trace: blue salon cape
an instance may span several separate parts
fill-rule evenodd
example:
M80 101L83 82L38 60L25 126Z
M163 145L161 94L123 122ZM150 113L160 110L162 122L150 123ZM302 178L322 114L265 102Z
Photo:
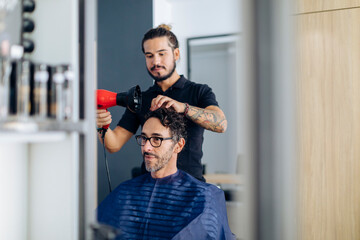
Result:
M116 239L184 239L189 240L194 239L198 240L205 239L235 239L235 235L231 233L228 223L225 203L224 192L213 185L202 182L179 169L175 174L159 179L152 178L150 173L141 176L122 183L102 201L97 210L97 216L99 223L109 225L119 230L120 234Z

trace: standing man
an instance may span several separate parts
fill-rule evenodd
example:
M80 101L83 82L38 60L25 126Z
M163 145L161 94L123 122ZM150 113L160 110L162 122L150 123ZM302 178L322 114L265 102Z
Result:
M167 25L161 25L156 28L150 29L144 36L142 43L142 50L145 55L147 71L155 81L154 85L142 94L142 108L140 113L133 113L127 109L114 130L109 128L105 136L105 146L109 152L118 152L122 147L136 132L139 126L143 126L145 114L161 107L167 108L172 107L176 112L184 114L188 120L187 124L188 140L183 150L180 154L177 163L178 168L190 174L200 180L205 181L202 174L203 171L201 162L202 154L203 133L205 129L220 133L225 132L227 125L227 121L223 112L218 106L215 96L210 87L205 84L197 84L186 79L183 75L179 75L176 70L176 62L180 57L179 43L176 36L170 30L172 29ZM97 124L98 128L111 123L112 119L110 113L105 110L97 110ZM143 163L143 170L145 173L145 168Z

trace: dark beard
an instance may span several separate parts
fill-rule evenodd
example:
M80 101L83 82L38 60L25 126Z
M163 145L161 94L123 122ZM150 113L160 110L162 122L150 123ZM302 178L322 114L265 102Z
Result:
M174 62L174 65L172 69L169 73L164 76L160 77L155 76L147 69L148 74L157 82L160 82L165 80L171 77L174 72L176 68L176 62Z
M143 158L145 165L146 170L149 172L156 172L160 170L166 166L171 158L171 157L173 150L174 146L170 149L161 157L155 154L151 153L145 153L143 154ZM153 165L155 166L150 166L145 160L145 156L146 154L151 155L157 158L157 162Z

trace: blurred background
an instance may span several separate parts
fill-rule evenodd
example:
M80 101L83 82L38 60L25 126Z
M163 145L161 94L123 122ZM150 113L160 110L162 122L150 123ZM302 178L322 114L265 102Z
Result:
M282 0L101 0L52 0L13 0L0 3L0 101L0 239L92 239L91 224L95 222L94 208L109 194L102 146L97 138L95 130L95 89L105 89L115 92L124 92L138 84L143 91L153 84L147 72L141 46L142 35L151 28L163 23L170 24L180 43L180 59L177 65L178 72L194 82L209 84L228 119L228 130L222 134L206 131L204 136L203 159L205 178L225 191L230 228L240 240L311 240L360 239L360 152L359 148L360 140L360 67L360 29L357 24L360 19L360 3L356 0L339 1L305 0L290 1ZM52 66L71 66L74 76L72 89L72 115L64 120L52 115L40 120L31 113L25 116L10 108L21 86L15 73L9 77L10 63L24 61ZM143 162L139 147L132 138L119 152L107 155L113 187L132 177L132 170ZM119 106L110 109L113 121L110 127L114 128L125 110ZM33 30L25 30L23 22L31 18L35 26ZM35 46L29 49L29 40Z

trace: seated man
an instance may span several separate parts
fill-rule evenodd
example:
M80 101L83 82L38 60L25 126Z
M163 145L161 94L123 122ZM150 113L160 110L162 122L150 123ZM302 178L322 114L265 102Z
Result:
M148 114L142 129L141 135L135 137L141 148L146 168L149 173L127 181L119 185L99 206L97 212L98 221L103 224L109 225L120 230L120 236L116 239L198 239L236 239L229 229L225 203L224 192L213 185L202 182L181 170L177 169L177 156L185 144L186 129L183 115L171 110L161 108Z

